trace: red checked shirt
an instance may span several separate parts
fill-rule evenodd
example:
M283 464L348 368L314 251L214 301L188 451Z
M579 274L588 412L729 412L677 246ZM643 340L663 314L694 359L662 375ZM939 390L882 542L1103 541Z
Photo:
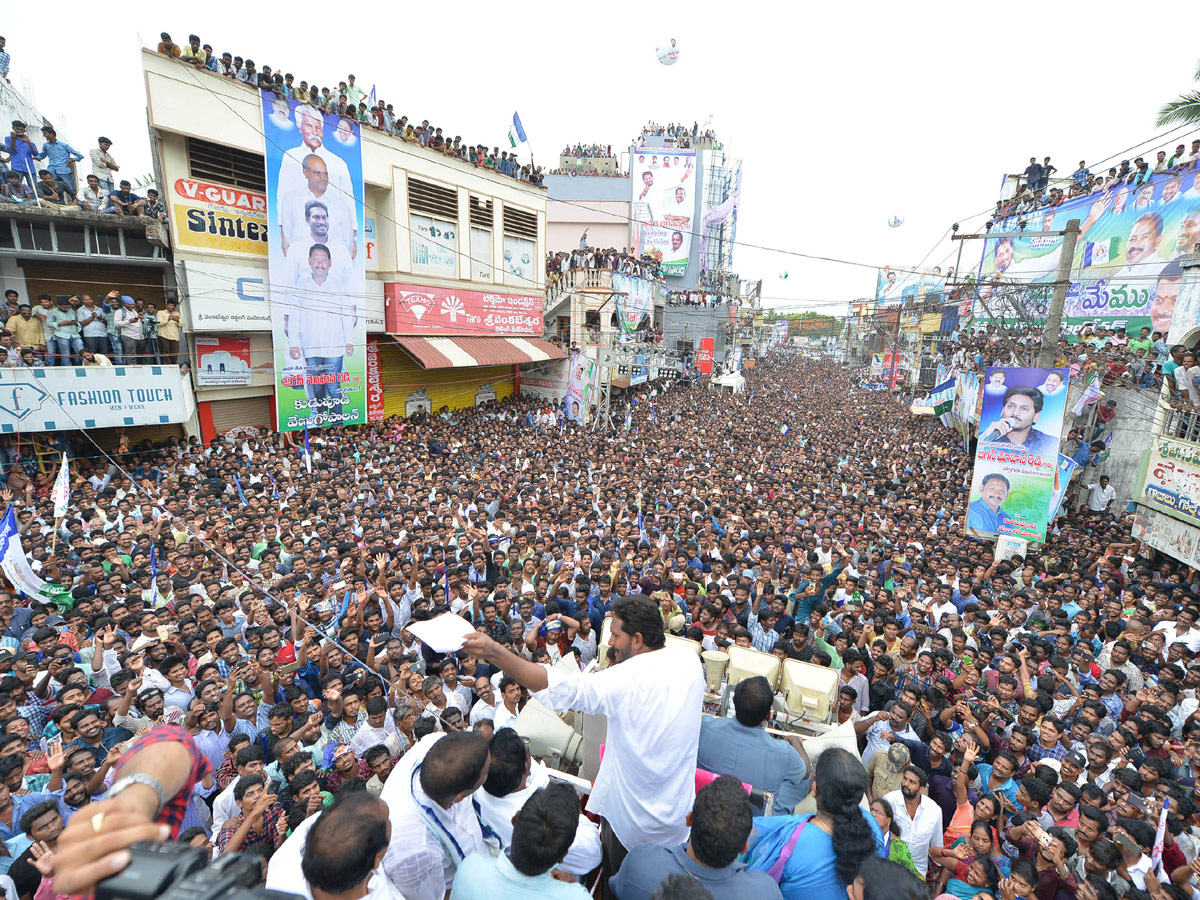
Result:
M134 741L123 756L117 766L118 772L122 762L132 754L154 743L165 741L175 741L183 743L189 754L190 768L179 792L169 799L158 814L157 822L171 826L171 839L176 839L191 799L194 785L210 773L211 765L199 749L189 732L182 727L169 725L158 725Z
M244 850L251 845L266 842L273 849L275 848L278 824L283 814L282 808L276 803L269 807L263 812L261 825L257 829L253 827L247 831L239 849ZM223 853L233 836L244 820L244 816L240 814L230 819L222 828L218 836L216 843L219 852Z

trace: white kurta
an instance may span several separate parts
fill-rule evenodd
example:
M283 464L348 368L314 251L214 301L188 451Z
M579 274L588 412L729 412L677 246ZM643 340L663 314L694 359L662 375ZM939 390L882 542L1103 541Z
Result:
M607 716L606 749L586 809L605 818L622 844L629 849L643 845L677 845L686 842L689 832L685 820L693 805L696 763L705 683L699 658L688 650L666 648L637 655L597 673L585 675L548 668L549 688L534 695L540 702L558 711L575 710Z

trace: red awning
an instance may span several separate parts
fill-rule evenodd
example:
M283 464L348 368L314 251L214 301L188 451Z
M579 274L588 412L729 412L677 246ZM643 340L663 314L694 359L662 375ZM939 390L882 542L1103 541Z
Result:
M393 339L416 359L423 368L428 369L505 365L567 358L565 352L555 345L539 337L417 337L392 335Z

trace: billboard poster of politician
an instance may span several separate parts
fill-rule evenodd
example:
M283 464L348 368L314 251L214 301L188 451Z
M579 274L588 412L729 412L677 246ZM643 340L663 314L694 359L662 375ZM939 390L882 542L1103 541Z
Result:
M985 372L978 438L966 524L967 535L992 539L1002 534L1034 541L1044 540L1053 501L1068 383L1068 370L1053 368L988 367Z
M283 430L366 423L365 244L360 126L348 118L325 114L311 106L261 90L269 230L268 253L278 429Z

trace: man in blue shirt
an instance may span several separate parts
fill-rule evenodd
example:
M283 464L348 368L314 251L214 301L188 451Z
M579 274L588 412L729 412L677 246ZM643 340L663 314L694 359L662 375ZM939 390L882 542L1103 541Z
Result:
M84 156L68 144L57 140L56 131L52 126L47 125L42 128L44 141L42 149L37 155L36 159L47 159L46 167L56 180L73 195L77 193L75 178L69 166L71 159L79 163Z
M1002 507L1008 495L1011 485L1006 476L998 473L989 473L984 478L981 487L981 496L969 504L967 524L968 528L991 532L1001 533L1002 527L1010 525L1012 521Z
M737 778L725 775L706 786L697 793L692 811L686 819L691 831L688 842L681 846L639 846L630 851L616 876L608 884L610 892L621 900L649 900L666 879L674 875L691 876L707 890L709 896L730 900L770 900L781 897L779 886L767 872L751 869L736 859L745 847L753 825L750 802Z
M9 164L10 170L18 173L31 191L35 189L36 174L38 167L35 162L38 152L37 148L29 138L26 131L27 127L23 121L13 119L11 134L5 138L3 149L10 155Z
M742 680L734 690L735 718L706 717L702 720L698 747L697 766L709 772L731 774L746 783L775 795L773 815L788 815L807 794L811 783L810 768L803 747L770 737L763 729L771 711L773 696L769 682L761 675Z
M1072 458L1075 463L1080 467L1086 467L1090 465L1097 465L1100 461L1100 457L1105 449L1105 445L1103 441L1094 441L1089 444L1081 443Z
M586 900L591 895L582 884L559 881L550 874L563 859L575 838L579 820L579 801L573 789L563 783L554 782L534 793L514 817L511 846L497 858L484 851L473 853L457 866L450 900L466 900L479 897L526 898L532 900L552 900L556 898Z

